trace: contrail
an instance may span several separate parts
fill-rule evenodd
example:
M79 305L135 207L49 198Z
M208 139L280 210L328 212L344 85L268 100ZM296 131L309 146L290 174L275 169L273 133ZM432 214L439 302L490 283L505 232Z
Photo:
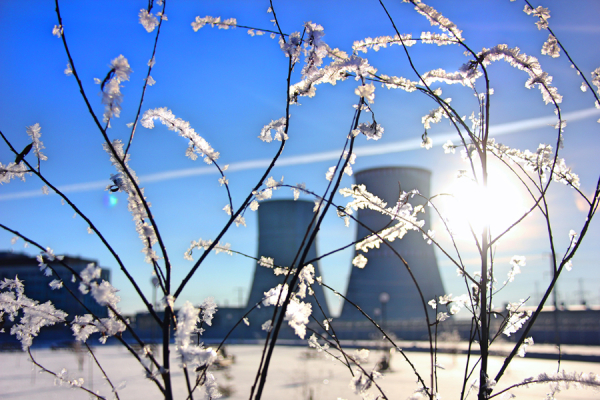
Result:
M421 138L416 138L397 142L357 146L353 149L357 156L369 156L413 150L420 148ZM512 133L530 130L550 125L554 126L556 122L556 116L549 116L490 126L490 136L495 137ZM216 168L209 166L167 171L140 176L141 183L149 183L200 175L217 174ZM340 150L330 151L293 156L281 157L277 163L277 167L306 164L338 159L340 155ZM104 189L110 182L107 178L106 180L58 186L58 189L64 193L73 193ZM228 172L265 168L270 164L271 159L258 159L233 163L229 165ZM600 114L600 109L590 108L563 114L563 120L572 121L589 118ZM45 196L40 190L30 190L0 195L0 201ZM450 131L429 136L433 142L434 146L440 146L449 140L459 140L456 132Z

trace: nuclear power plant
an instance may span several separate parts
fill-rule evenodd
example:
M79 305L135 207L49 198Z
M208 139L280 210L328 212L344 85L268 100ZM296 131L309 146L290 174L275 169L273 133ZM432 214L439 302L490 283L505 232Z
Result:
M351 276L344 296L381 325L389 332L406 339L425 339L427 335L426 311L433 320L435 314L431 307L425 307L414 282L398 254L405 260L419 286L425 302L445 294L433 248L424 239L420 232L410 231L405 236L390 243L393 251L384 244L363 254L369 259L365 269L354 268L349 257L347 267ZM272 200L260 203L258 211L258 239L257 258L266 257L272 258L276 267L298 266L299 258L312 231L310 227L314 217L312 201ZM212 326L204 332L205 339L225 337L231 328L246 315L247 326L240 324L228 338L232 339L258 339L266 336L267 332L262 329L262 325L273 317L274 307L261 305L266 292L284 282L285 274L276 275L273 268L255 263L253 277L246 308L220 307L214 318ZM390 208L395 205L401 193L417 189L424 198L430 197L431 172L424 169L408 167L386 167L362 171L355 174L355 183L366 185L368 191L385 201ZM339 317L333 320L337 337L344 339L363 339L382 338L380 334L370 321L350 303L345 302ZM360 209L356 215L359 222L356 233L356 240L360 240L373 231L378 231L394 222L390 218L374 211ZM312 316L319 322L331 316L322 287L316 283L312 287L315 296L307 296L304 300L312 305ZM284 322L280 336L285 339L297 339L292 329ZM316 259L319 255L315 240L309 249L305 262ZM425 220L424 231L430 230L430 216L427 211L418 218ZM422 197L415 196L409 200L413 207L426 202ZM319 261L312 262L315 269L315 276L321 276ZM312 320L308 327L319 331L323 328ZM146 319L151 323L150 317L144 315L135 316L140 323Z
M411 231L403 238L389 243L396 253L387 246L383 245L364 254L369 260L364 270L348 265L351 270L350 278L345 296L373 318L386 323L390 328L400 322L412 321L426 329L424 316L426 312L433 318L435 314L429 306L424 306L424 302L445 294L432 245L427 244L420 232ZM258 212L258 228L259 234L258 257L272 257L276 265L291 266L300 252L314 216L312 202L287 200L262 202ZM431 172L420 168L398 167L386 167L357 172L355 178L357 184L364 184L370 192L387 202L389 207L395 206L401 192L416 189L425 197L429 197ZM256 265L247 305L247 309L262 301L265 293L284 281L285 275L275 275L272 268ZM358 210L357 217L359 221L355 240L360 240L374 231L378 231L390 224L390 217L371 210ZM353 334L365 322L367 331L372 331L372 325L356 307L346 301L343 306L341 316L335 320L344 325L339 334L345 337L344 330ZM250 320L256 325L272 317L272 307L252 312ZM313 289L321 309L329 316L328 309L322 287L315 283ZM313 308L313 316L322 321L323 316L313 298L309 298ZM425 205L426 201L416 195L410 201L413 206ZM306 260L316 259L317 250L313 242ZM430 229L429 213L420 214L425 221L424 230ZM410 268L423 296L423 301L407 269ZM315 274L320 277L319 266L315 261ZM407 267L397 255L401 254L406 262Z
M261 202L258 211L258 230L259 236L257 258L264 257L273 258L275 266L286 267L297 266L301 256L307 246L303 243L307 242L313 230L309 229L314 216L313 208L315 203L309 201L279 200ZM247 305L248 309L262 302L266 292L284 282L286 274L274 275L274 269L256 264ZM329 311L321 285L315 284L312 288L315 296L307 296L303 301L312 304L313 314L321 320L325 318L323 314L330 316ZM273 307L263 307L252 312L248 318L252 326L258 327L273 316ZM317 258L316 239L310 247L305 260L309 261ZM321 276L318 260L311 263L315 270L315 276Z
M410 231L402 238L381 246L363 254L368 260L364 270L353 266L349 257L347 266L350 276L345 296L352 304L345 302L339 317L333 319L332 325L339 340L382 339L382 333L354 305L358 307L384 329L387 335L406 340L428 340L428 328L425 313L429 315L431 321L435 321L435 310L423 304L445 293L432 244L428 245L421 232ZM258 212L258 242L257 257L272 257L276 266L298 266L297 254L301 254L304 239L310 235L309 227L314 216L312 201L274 200L261 202ZM231 342L265 338L266 334L261 325L273 317L273 306L257 308L248 313L250 309L261 302L268 291L284 281L286 275L275 275L273 269L255 263L251 288L246 307L220 307L213 320L212 326L204 331L203 338L206 342L220 342L226 335ZM409 199L411 206L424 205L430 196L431 171L410 167L383 167L355 173L355 183L366 185L368 191L386 202L388 207L394 207L401 193L417 189L422 196L415 196ZM553 342L556 333L551 328L559 321L562 344L600 344L600 319L596 317L600 310L587 307L583 309L562 310L558 312L542 312L531 332L536 336L536 342ZM360 209L356 215L358 221L355 239L360 240L373 231L378 231L392 223L391 218L371 210ZM470 319L459 320L453 318L436 327L438 335L447 334L454 338L468 338L472 328ZM319 304L311 296L304 299L312 304L313 317L318 321L323 321L323 312L330 317L322 286L315 283L312 287ZM284 322L279 339L292 339L286 343L299 343L292 329ZM138 334L144 323L154 323L149 313L141 313L135 316ZM426 206L424 214L418 214L424 221L423 231L431 230L430 211ZM318 251L314 242L308 252L305 262L316 259ZM322 326L311 320L308 327L322 333ZM319 262L312 262L316 276L321 276ZM421 297L407 268L411 271L421 291ZM499 329L501 318L491 322ZM239 323L246 315L249 326ZM323 280L327 284L327 272Z
M277 200L262 202L258 210L258 228L259 236L257 258L264 257L273 258L275 266L290 267L295 262L296 268L301 255L306 247L303 242L308 240L313 231L309 227L315 215L313 211L314 203L309 201ZM284 282L285 275L275 275L272 268L256 265L247 305L251 307L263 300L264 293ZM313 285L314 294L324 312L329 315L328 309L322 287L318 285ZM306 261L317 259L316 239L307 253ZM315 276L321 275L318 261L311 263L315 269ZM314 303L314 297L304 299ZM318 306L313 304L313 310L318 310Z
M349 257L347 266L350 275L341 314L330 323L340 340L382 339L382 334L364 314L381 326L387 335L406 340L426 340L428 336L427 313L430 321L435 321L435 311L427 305L428 301L445 294L433 247L424 240L421 232L409 231L405 236L364 253L355 250L353 257L362 254L369 260L363 269L353 266ZM219 307L210 327L206 327L202 337L206 343L219 342L226 337L231 342L261 339L266 336L265 322L273 318L274 307L262 304L266 292L285 282L286 274L275 275L273 267L298 267L308 239L313 233L314 205L312 201L273 200L260 203L258 210L258 239L257 258L268 257L273 259L274 266L265 266L255 262L253 277L246 307ZM410 167L384 167L360 171L355 174L356 184L366 186L367 190L387 203L387 207L395 206L401 193L417 189L420 195L411 197L407 200L412 206L423 205L426 211L418 217L424 220L423 231L431 230L430 211L425 205L430 195L431 172L425 169ZM562 309L542 313L531 332L536 335L536 342L552 342L559 334L563 344L600 344L600 318L597 318L600 308L593 309L585 305L580 309ZM357 242L369 235L395 223L390 217L368 209L360 209L355 216L358 221L355 238ZM9 277L17 274L21 277L38 266L34 258L4 253L0 260L0 269ZM161 340L156 329L156 321L147 311L131 316L131 325L137 335L148 343L155 343ZM316 283L311 286L314 294L302 300L312 305L312 317L319 322L331 317L322 286ZM437 334L447 333L467 338L471 329L471 321L451 319L436 327ZM321 277L320 264L316 260L319 255L315 239L302 263L312 263L317 277ZM284 322L279 335L280 339L298 341L295 331ZM323 323L310 321L306 337L311 337L310 329L323 333ZM7 337L12 340L9 335L0 335L0 349ZM48 286L45 281L40 284L47 293ZM58 297L52 301L60 305L63 299ZM82 260L66 257L73 264ZM51 295L58 296L65 292L52 291ZM34 289L36 285L27 285L28 290ZM130 334L127 330L124 337L128 340ZM323 280L327 284L327 272ZM496 329L500 328L499 318ZM28 282L36 282L33 277Z
M419 286L425 302L445 294L433 248L423 238L422 232L411 231L403 238L388 243L406 261L407 267L402 261L386 244L362 254L369 260L364 269L353 267L345 296L372 317L379 315L388 322L394 321L423 320L426 311L434 315L430 307L424 306L415 284L408 271L409 268ZM400 193L416 189L424 198L429 198L431 172L425 169L406 167L387 167L365 170L355 174L356 183L366 185L367 190L386 202L390 208L397 203ZM360 209L357 214L358 224L356 240L362 239L373 231L377 232L390 225L390 217L369 209ZM339 320L346 321L364 321L365 317L355 307L345 302ZM423 229L426 233L430 228L430 214L427 209L419 218L426 220ZM425 205L426 201L421 197L415 196L408 201L414 206Z

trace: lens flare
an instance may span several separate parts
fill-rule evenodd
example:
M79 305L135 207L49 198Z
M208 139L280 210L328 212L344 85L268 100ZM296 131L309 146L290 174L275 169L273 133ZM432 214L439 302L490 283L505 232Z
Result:
M118 202L118 198L115 194L111 193L107 193L104 197L104 203L106 207L112 208L116 206Z

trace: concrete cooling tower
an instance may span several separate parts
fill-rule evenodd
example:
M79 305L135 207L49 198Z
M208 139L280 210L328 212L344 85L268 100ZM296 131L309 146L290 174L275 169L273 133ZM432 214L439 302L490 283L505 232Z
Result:
M362 308L365 312L379 321L404 321L418 319L423 320L425 312L417 290L406 268L398 257L386 245L381 245L379 249L373 249L363 254L369 261L363 270L352 266L346 297ZM425 169L406 167L388 167L365 170L355 174L356 183L366 185L366 189L386 202L390 208L396 204L400 190L407 192L416 188L425 197L430 197L430 182L431 172ZM432 245L428 245L420 232L411 231L402 238L389 243L407 262L420 286L426 302L445 293L438 268ZM372 229L377 231L390 224L390 218L371 210L359 210L357 216L359 221ZM364 321L365 317L348 303L344 303L339 321ZM420 214L419 219L425 219L424 231L430 229L430 209L426 207L426 214ZM364 237L370 232L359 224L357 232L357 240ZM415 197L409 201L414 206L425 203L422 198ZM427 305L431 317L435 314Z
M273 258L276 265L283 266L291 266L299 250L314 215L313 210L314 202L286 200L261 201L258 211L258 224L259 234L258 257L263 256ZM271 268L264 267L257 264L255 268L253 280L248 302L249 308L262 301L265 292L284 282L285 275L276 276ZM329 316L329 313L322 287L316 283L312 287L323 311ZM273 307L265 307L252 313L250 318L251 322L261 319L269 319L268 314L272 315ZM312 303L313 314L319 319L324 319L313 297L308 296L303 301ZM316 245L313 243L309 250L306 260L316 259L317 255ZM315 276L321 276L318 262L312 262L315 269Z

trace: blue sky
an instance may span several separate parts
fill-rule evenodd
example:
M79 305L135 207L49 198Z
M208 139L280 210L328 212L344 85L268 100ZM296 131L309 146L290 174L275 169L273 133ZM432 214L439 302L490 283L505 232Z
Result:
M205 27L195 33L190 25L196 16L234 17L242 25L272 29L267 2L249 1L168 2L152 76L158 83L148 88L142 110L166 106L193 126L221 155L220 163L232 165L228 175L234 203L239 205L262 174L261 162L275 155L277 144L261 142L257 137L264 125L285 115L286 60L275 39L249 36L245 29L223 30ZM113 170L102 147L102 138L85 107L74 78L63 73L68 61L61 40L51 34L57 21L52 1L1 2L0 7L0 130L21 150L29 141L24 128L39 122L48 160L41 169L56 186L71 188L67 194L99 227L149 294L151 269L143 260L142 249L122 194L117 195L117 204L111 207L105 187ZM214 238L228 218L222 210L228 199L215 173L200 160L192 161L185 157L186 141L160 125L153 130L138 128L132 149L130 164L140 176L174 266L175 280L183 278L192 264L182 258L191 240ZM477 51L503 42L539 59L563 97L563 112L569 113L563 156L580 176L582 191L592 192L599 174L597 156L600 144L592 95L580 91L581 81L565 58L551 59L539 53L548 33L535 28L535 19L522 12L523 2L439 1L430 4L461 28L468 45ZM104 111L93 78L105 78L110 60L124 54L134 72L123 86L124 101L120 119L113 119L110 137L125 139L136 112L154 41L154 33L147 33L138 21L138 11L148 3L142 1L60 2L65 33L85 90L98 116ZM373 108L386 133L380 141L357 140L360 149L354 170L393 165L424 167L433 170L432 193L449 192L457 170L466 168L458 155L444 155L440 135L453 133L446 119L429 130L435 146L429 151L418 146L423 129L420 118L436 106L424 96L377 88ZM314 98L303 98L291 109L290 132L281 164L271 175L290 184L304 182L313 191L322 192L326 185L325 174L344 143L358 97L354 93L357 82L350 79L333 87L322 85ZM55 195L41 196L41 183L30 176L26 182L14 181L0 187L0 221L60 253L92 258L113 269L113 284L120 289L122 310L129 313L142 307L109 253L81 220ZM528 76L499 61L489 68L493 86L491 125L500 126L498 140L515 148L535 150L540 142L555 143L555 132L543 118L554 116L552 107L544 105L538 90L523 87ZM324 26L326 43L350 53L353 40L395 34L377 1L274 3L284 32L301 31L305 20ZM551 10L550 25L586 76L600 65L598 50L600 3L584 0L576 2L552 1L541 3ZM528 264L515 282L498 296L497 304L532 296L549 281L547 251L539 218L532 217L518 230L498 244L497 263L506 265L513 254L526 255ZM219 304L237 305L240 287L247 296L254 264L245 258L211 254L180 298L196 302L213 295ZM564 301L576 303L581 279L589 302L599 303L597 263L600 226L596 220L574 262L574 269L558 284ZM559 248L566 248L569 229L579 230L586 215L576 208L573 191L555 184L549 194ZM409 50L420 72L438 68L455 71L468 59L454 46L416 45ZM416 80L400 47L362 54L379 72ZM406 4L388 1L387 5L401 32L419 36L422 31L438 31ZM324 280L344 293L353 252L344 251L321 262ZM331 215L320 232L319 251L324 253L352 241L355 232ZM247 212L247 227L232 228L225 239L234 249L256 255L256 216ZM439 85L462 115L470 115L477 105L469 89ZM447 292L457 295L465 291L452 266L440 256L438 260ZM35 253L31 248L24 250L22 240L11 246L11 234L0 231L0 248ZM0 162L6 164L15 158L5 145L0 145ZM507 186L506 208L523 195ZM292 198L290 190L280 190L275 198ZM464 240L466 259L474 255ZM337 309L337 299L332 295L330 309ZM342 184L349 187L353 178L345 177Z

